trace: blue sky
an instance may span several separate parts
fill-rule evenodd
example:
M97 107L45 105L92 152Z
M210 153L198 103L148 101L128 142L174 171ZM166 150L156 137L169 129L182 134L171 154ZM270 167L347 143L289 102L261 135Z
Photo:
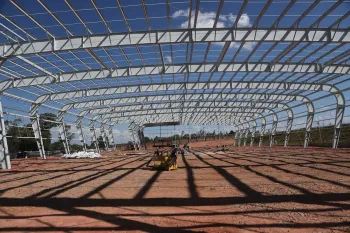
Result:
M48 39L51 35L55 37L79 36L89 34L103 34L109 32L125 32L129 30L136 31L149 29L142 4L140 0L120 0L121 4L129 25L128 29L116 1L94 1L106 23L106 27L91 1L69 0L69 5L60 0L40 0L44 5L52 11L68 30L62 27L47 11L39 1L29 0L16 0L15 2L21 7L36 21L51 34L49 35L8 0L0 0L0 12L4 17L0 17L1 28L16 41L26 40L30 37L37 39ZM194 18L189 19L189 1L169 1L169 16L168 18L166 1L160 0L145 0L150 29L157 30L187 28L189 20L193 26ZM24 57L41 66L52 73L102 68L86 50L78 50L73 54L66 51L56 53L65 61L50 53L43 54L40 58L32 54ZM115 62L119 66L134 66L146 64L159 64L159 49L149 45L139 46L144 59L142 60L136 46L125 47L121 50L115 47L105 49L113 60L100 48L92 49L95 53L107 67L115 67ZM248 27L256 26L260 28L270 27L288 5L290 1L282 0L274 0L257 24L256 20L266 3L266 0L250 0L238 22L238 27ZM22 90L9 90L6 92L33 100L37 97L27 91L45 95L48 89L56 91L76 90L85 86L92 87L103 87L120 85L113 79L106 79L106 81L100 80L78 82L64 83L60 86L53 84L46 84L44 89L38 89L34 87L27 87ZM33 76L43 74L41 71L17 58L11 58L0 68L0 81L15 77ZM212 27L220 1L212 1L205 0L200 1L197 28L208 28ZM217 27L231 27L244 1L229 0L224 2ZM287 28L292 26L298 18L302 14L311 6L314 1L308 0L298 0L277 25L281 28ZM171 45L162 45L165 63L182 63L186 58L186 44L173 44L171 50ZM322 1L315 7L298 23L298 27L307 28L338 1ZM307 43L301 43L279 61L286 62L290 57L292 62L298 62L317 49L325 43L312 43L299 53L295 55ZM350 11L350 1L344 1L326 16L316 27L327 28L338 19ZM221 79L225 81L231 80L233 73L228 73L222 77L220 73L210 74L190 74L189 81L217 81ZM247 76L243 73L238 73L232 81L247 80L274 80L279 74L272 75L252 73ZM203 62L208 44L194 44L192 62ZM235 62L244 62L258 43L246 43L236 56ZM261 44L249 59L250 62L257 62L274 44L265 42ZM288 47L291 43L280 43L264 57L263 62L270 62ZM222 44L214 43L210 47L206 62L216 62L222 49ZM7 97L1 97L5 106L13 106L24 111L29 111L30 105ZM302 74L295 74L289 78L290 74L283 74L277 81L289 77L288 81L316 81L324 76L320 75L313 79L311 74L298 79ZM339 44L329 44L304 61L312 62L334 48ZM131 77L118 79L120 83L150 83L149 77ZM317 62L323 63L343 52L349 50L349 45L345 44ZM239 43L232 43L223 60L228 63L238 51ZM328 98L314 103L317 107L332 108L327 105L334 103L334 99ZM165 82L185 80L183 75L167 75L163 77ZM345 81L337 86L342 89L350 86L349 75L343 75L337 81ZM128 133L126 125L120 125L114 128L120 136ZM337 27L346 29L350 24L350 18L346 17ZM58 103L48 102L51 106L59 107L71 100L63 100ZM0 33L0 43L8 43L13 41ZM317 115L321 120L334 113L329 112ZM27 34L15 27L5 17L21 27ZM67 116L66 122L74 122L75 117ZM192 5L192 11L196 8L197 1L193 0ZM350 93L348 90L345 94L346 99L350 99ZM42 107L41 112L53 111ZM83 20L89 30L80 22L79 18ZM79 17L71 11L70 6L76 11ZM153 81L160 80L159 76L153 77ZM326 93L312 95L316 98ZM350 115L348 107L345 116ZM296 112L305 110L299 107Z

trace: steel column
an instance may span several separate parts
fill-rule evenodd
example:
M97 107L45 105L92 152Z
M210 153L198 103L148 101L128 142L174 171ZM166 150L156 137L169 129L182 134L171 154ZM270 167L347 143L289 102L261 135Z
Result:
M130 129L130 131L132 135L134 147L134 150L137 150L137 145L134 133L133 129Z
M308 102L307 104L308 112L306 122L305 131L304 148L306 148L308 146L310 137L310 134L313 122L314 115L315 111L314 106L312 102ZM340 100L337 100L337 104L338 104Z
M271 147L273 146L275 142L274 143L275 135L277 128L278 121L273 121L271 133L270 140L270 147Z
M135 136L137 141L138 149L139 151L141 148L141 143L137 128L136 127L136 131L134 127L135 132Z
M253 123L254 124L252 130L251 134L251 138L250 147L253 147L254 143L254 141L256 130L257 124L255 120Z
M100 131L102 138L105 148L106 151L109 149L108 140L105 135L104 129L102 130L100 130Z
M234 140L234 145L233 143L234 147L238 144L237 143L239 133L237 129L236 130Z
M244 135L243 146L246 146L247 142L248 135L249 133L249 129L246 129Z
M285 138L284 147L287 147L288 145L290 134L292 127L293 122L293 118L289 117L287 121L286 131Z
M145 146L144 139L142 133L143 135L142 131L143 132L141 127L138 127L137 130L137 134L139 139L140 145L141 148L145 148Z
M116 151L116 146L113 133L113 126L111 125L109 125L108 130L109 141L110 143L113 147L113 151Z
M262 118L262 121L260 133L259 137L260 135L259 142L259 147L261 147L263 142L263 139L266 127L266 119L264 118Z
M2 105L0 101L0 104L0 145L0 160L1 168L4 169L11 169L11 165L10 156L8 149L8 145L6 135L6 129L3 114Z
M305 135L304 144L304 148L307 148L309 143L311 131L312 125L313 123L314 113L308 113L306 123Z
M58 126L60 136L61 140L61 141L63 144L65 151L66 154L70 154L70 148L69 143L67 138L67 134L65 124L63 120L64 119L62 119Z
M345 106L346 101L343 93L339 92L341 93L337 93L335 96L337 100L337 106L335 120L334 134L333 143L332 147L335 148L339 147L338 146L339 141L340 133L342 122L344 116Z
M108 140L105 132L104 125L105 124L101 124L100 131L103 141L105 148L105 150L108 150L109 146L108 144Z
M345 106L339 106L338 104L336 111L335 121L334 134L333 139L332 148L336 149L338 146L340 134L341 127L344 114L345 108Z
M65 151L66 154L70 154L70 147L69 142L67 137L67 133L66 126L63 119L64 115L67 112L63 111L60 111L57 116L57 121L60 122L58 125L59 134L64 147Z
M92 135L91 140L93 142L97 153L100 153L99 144L98 146L98 141L96 133L96 130L94 126L94 121L91 121L90 127L90 131Z
M38 113L36 113L34 117L35 118L31 118L32 127L34 132L35 140L36 140L39 152L42 159L46 159L46 156L44 147L43 140L41 132L40 122L40 118Z
M239 148L241 146L242 138L244 130L242 129L239 134L239 139L238 144Z
M83 148L83 149L86 153L87 149L86 143L85 139L82 126L80 122L79 124L76 125L78 126L76 126L79 132L79 138L82 144Z
M142 142L144 150L145 149L147 149L147 146L145 140L144 131L142 127L140 129L140 135Z

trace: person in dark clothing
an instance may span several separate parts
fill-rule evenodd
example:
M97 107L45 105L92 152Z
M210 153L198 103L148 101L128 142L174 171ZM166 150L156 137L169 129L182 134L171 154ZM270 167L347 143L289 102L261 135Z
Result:
M169 162L169 166L170 165L176 164L177 159L177 155L178 149L176 146L177 145L173 145L173 149L171 153L171 157Z
M185 154L185 150L183 149L181 149L181 155L184 156Z

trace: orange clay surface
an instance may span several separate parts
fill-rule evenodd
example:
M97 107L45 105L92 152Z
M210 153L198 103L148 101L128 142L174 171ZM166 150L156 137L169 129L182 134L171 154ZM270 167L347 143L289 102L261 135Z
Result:
M63 159L59 157L49 157L46 161L37 158L12 160L13 171L0 171L0 232L183 232L301 232L350 232L350 149L333 149L291 147L287 149L280 147L267 148L245 147L236 148L230 147L228 152L216 152L216 148L197 147L183 157L179 154L177 171L155 171L145 166L153 152L149 151L144 154L127 155L123 152L106 152L101 159Z

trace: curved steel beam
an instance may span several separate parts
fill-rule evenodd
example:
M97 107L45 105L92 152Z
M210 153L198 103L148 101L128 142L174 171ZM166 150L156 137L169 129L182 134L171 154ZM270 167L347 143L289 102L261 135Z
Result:
M202 89L208 87L214 86L220 88L227 88L227 86L240 89L244 88L248 89L253 88L261 88L280 89L313 90L318 89L330 91L334 92L338 89L336 89L330 85L309 84L307 85L300 83L288 83L254 82L217 82L212 84L204 83L187 83L165 84L143 85L132 86L128 88L124 87L110 88L102 88L94 89L83 91L74 91L67 93L63 92L54 94L39 96L35 102L36 104L32 106L32 110L36 108L42 103L48 100L53 100L69 98L73 98L90 96L105 95L118 93L135 92L141 92L141 90L147 91L149 88L153 91L160 91L165 89L169 90L173 90L177 89L182 90L186 90L189 88L197 88L191 90L195 90ZM270 95L265 94L267 98ZM249 96L251 94L245 94ZM102 104L106 103L101 102ZM299 98L295 97L297 99Z
M235 112L243 112L249 109L259 109L267 111L267 108L271 108L268 110L274 114L274 122L277 118L277 114L272 110L275 106L266 106L260 107L256 106L254 107L247 107L243 108L239 107L230 107L224 108L218 107L207 109L209 108L198 108L199 110L196 110L196 118L187 120L189 121L182 120L181 124L200 124L206 121L211 121L214 117L218 122L218 114L223 113L227 114L229 117L235 114ZM147 121L146 115L152 116L151 115L167 114L175 119L179 118L185 114L192 114L192 111L185 112L181 111L181 115L176 114L180 112L179 109L175 109L171 112L164 110L160 108L153 108L146 111L140 110L132 111L122 111L104 114L95 116L93 120L99 120L103 121L104 119L120 117L120 118L124 117L128 117L136 122L143 121ZM215 113L210 114L210 111L215 111ZM139 118L135 117L135 116L139 115ZM203 109L205 111L200 111ZM220 121L219 123L223 124ZM229 111L226 109L230 109ZM235 109L235 111L232 110Z
M262 115L264 111L260 109L253 109L248 112L246 111L238 111L233 114L229 115L226 114L227 112L228 111L219 113L224 115L218 115L218 120L220 116L220 120L227 120L227 118L231 118L229 120L231 121L230 123L236 124L236 122L232 122L232 121L238 119L239 121L241 117L249 117L251 118L255 116L264 116ZM149 121L144 117L141 119L144 121L136 122L134 121L138 119L135 119L131 117L139 116L138 114L126 117L118 117L114 116L112 117L104 118L101 124L107 124L108 122L112 122L110 125L112 128L114 123L119 123L123 121L123 119L126 119L125 123L129 123L132 122L136 124L136 123L140 125L144 123L147 123ZM162 119L166 121L158 121L161 122L169 122L170 120L174 120L172 114L160 113L160 115L164 115L165 116L169 115L169 118L164 118ZM204 111L198 113L202 115L206 115L208 114ZM95 124L96 120L91 120L91 122L90 126ZM78 118L75 123L80 124L80 120ZM178 112L174 112L174 114L180 113Z
M337 102L337 113L334 136L334 149L337 144L335 141L339 140L340 129L344 111L345 99L343 94L336 86L327 84L290 83L257 82L223 82L201 83L189 83L179 82L181 83L165 84L139 85L131 86L125 86L113 88L102 88L80 91L66 92L44 95L37 98L32 107L32 111L42 103L48 100L54 100L68 98L74 98L98 95L118 94L133 92L146 92L149 90L156 91L183 90L194 90L210 88L219 88L223 89L228 88L232 89L235 88L240 89L244 88L249 89L271 89L294 90L298 90L305 91L309 90L314 91L325 91L331 93L318 99L333 95L334 95Z
M330 92L329 96L334 95L338 105L345 105L345 99L342 93L335 85L327 84L321 84L285 82L209 82L177 82L167 84L161 83L134 85L105 88L97 88L85 90L59 92L50 94L41 95L33 102L36 104L41 104L46 101L50 101L62 99L69 99L93 96L120 94L150 92L175 91L181 91L181 93L188 90L209 90L216 89L220 90L227 89L265 89L288 90L311 91L319 91Z
M151 117L148 119L144 116L164 115L168 115L172 117L172 118L176 118L181 115L178 113L182 113L184 112L179 110L171 112L164 111L160 109L151 109L153 110L145 111L130 111L128 115L122 112L118 112L114 113L95 116L93 120L101 119L105 124L105 119L112 118L130 118L129 122L134 121L138 123L139 123L139 121L135 121L135 119L139 119L143 122L149 121L149 119L153 119ZM234 108L239 111L234 111L232 110L233 108L227 108L231 110L224 110L217 111L212 115L208 115L208 111L204 108L202 108L206 110L197 110L196 113L201 116L206 116L206 119L203 121L211 121L210 117L212 116L216 118L217 117L227 117L234 116L235 113L240 113L245 112L244 109L240 108ZM256 108L258 109L262 111L262 112L266 110L266 108Z
M219 121L228 125L236 125L236 122L240 122L241 119L251 118L252 119L257 116L260 116L262 113L256 111L254 112L248 112L250 113L244 112L239 112L234 115L235 116L230 116L230 119L225 118L218 118ZM121 122L119 121L124 119L123 118L117 117L113 117L104 119L105 124L106 123L108 123ZM168 122L169 120L173 120L172 116L168 118L165 118L158 122ZM213 123L209 122L202 122L201 124L205 125L209 125ZM141 125L148 122L142 121L138 122L136 123L140 125Z
M121 112L140 111L144 111L152 109L165 109L169 110L174 109L190 109L205 108L209 109L214 108L222 108L239 107L243 108L250 107L262 107L267 106L269 107L274 106L277 108L281 108L286 110L291 108L286 104L282 103L259 101L253 101L255 102L248 101L236 100L228 104L220 99L214 100L208 100L204 102L200 102L203 105L198 104L199 102L195 101L190 101L184 102L188 105L183 105L182 102L175 103L170 101L148 102L136 102L119 106L113 106L103 107L96 109L83 110L79 114L79 116L83 116L87 114L94 114L99 115L108 114L114 112ZM215 104L209 106L204 104Z
M180 117L180 113L183 113L183 111L174 111L170 113L159 110L160 111L154 110L151 111L153 112L147 112L137 111L141 113L134 114L134 113L125 115L123 112L119 113L115 113L102 115L95 117L94 121L95 120L99 119L103 122L105 122L110 121L107 119L121 119L126 118L130 123L130 121L134 121L139 123L141 122L145 122L149 120L144 116L154 116L154 114L161 115L168 115L170 116L168 120L166 121L173 120L174 120L174 116L178 116ZM213 117L215 117L217 121L218 120L218 116L223 113L225 117L231 117L238 113L257 113L261 114L265 111L273 112L274 116L274 120L278 120L278 117L274 110L266 107L262 108L255 107L249 108L238 108L232 107L234 108L227 108L230 109L228 112L227 110L223 111L215 111ZM204 119L199 123L203 124L206 121L210 121L210 117L208 117L208 113L206 109L205 111L197 111L196 114L204 116ZM233 109L238 109L238 111L232 111L232 110ZM140 122L136 119L142 119ZM249 112L245 111L247 110L251 110ZM265 115L261 115L262 118ZM226 114L230 113L230 115ZM135 117L137 118L132 118Z
M112 98L114 99L106 99L98 101L91 101L83 102L76 104L68 104L61 109L69 109L73 107L77 108L81 107L82 108L90 106L96 107L98 105L106 106L114 103L118 103L122 102L123 104L122 106L131 106L129 105L125 105L125 103L131 102L134 103L138 100L142 102L142 105L144 105L146 100L153 99L149 96L143 97L125 97L118 99ZM235 94L230 93L229 95L236 97L242 97L240 98L246 97L259 100L263 97L268 99L273 98L271 99L290 100L299 100L302 102L306 102L307 109L313 113L314 111L313 105L309 98L302 96L290 96L286 94L277 94L273 95L263 94ZM100 108L94 109L96 108L90 108L87 110L83 110L79 115L92 114L99 114L109 112L113 110L114 105L113 107ZM290 132L290 128L292 124L293 118L293 111L289 110L287 112L288 116L288 120L286 132L286 145L288 142ZM180 103L170 99L165 101L163 100L155 103ZM253 143L255 131L253 127L252 141ZM155 98L160 96L158 94L152 97ZM122 101L123 98L127 99L129 101ZM215 99L215 101L219 101L220 104L220 99ZM193 94L199 96L203 96L200 94ZM178 96L183 96L182 94L178 94ZM217 93L215 97L219 96ZM172 94L171 97L175 97ZM202 101L201 99L197 101ZM208 101L208 98L205 99Z
M323 66L317 63L277 63L271 64L267 62L236 62L238 63L224 62L219 63L216 62L212 63L184 63L180 64L152 65L135 66L119 67L111 69L98 69L82 71L59 73L19 78L14 77L10 80L5 80L0 82L0 92L10 88L15 88L29 86L34 86L46 84L96 79L136 76L141 76L156 75L196 73L219 72L280 72L303 73L313 73L346 74L350 74L350 65L338 65L340 64Z
M34 40L15 43L8 43L0 46L0 56L5 57L46 52L56 52L70 50L119 46L158 44L220 42L313 42L350 42L350 36L348 30L344 29L334 28L330 29L326 28L299 28L295 29L285 28L260 28L256 29L244 28L193 28L191 29L155 30L130 32L126 33L119 33L97 34L85 36L74 36L40 40Z
M227 99L227 101L234 101L238 99L268 100L293 101L299 101L303 103L310 102L310 99L304 96L300 95L278 94L248 94L250 93L243 94L239 92L229 91L228 93L208 94L178 94L170 93L162 94L156 93L153 95L148 94L143 96L133 97L124 96L119 98L117 97L105 98L101 100L79 101L74 103L68 104L63 106L60 111L67 111L71 109L88 108L84 110L87 110L97 108L98 106L123 105L123 104L141 102L139 103L150 102L169 102L176 103L189 101L194 102L204 102L210 100L210 99L215 100L221 99L222 100Z

